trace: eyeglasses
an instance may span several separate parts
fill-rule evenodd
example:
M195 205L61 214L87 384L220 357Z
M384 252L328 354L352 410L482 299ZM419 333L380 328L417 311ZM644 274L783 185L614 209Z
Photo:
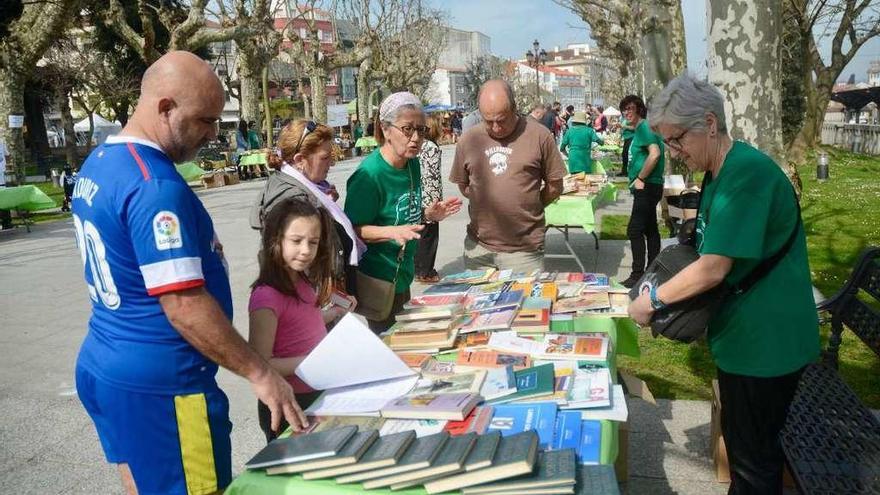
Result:
M412 137L414 133L418 132L419 136L422 137L426 136L429 129L426 125L416 126L410 126L408 125L400 127L393 124L389 124L393 127L399 130L403 133L405 137L410 138Z
M690 129L685 130L677 136L668 139L664 138L663 141L667 146L676 150L681 150L683 147L681 141L684 137L686 135L690 132Z
M315 131L318 125L313 121L307 121L300 139L295 149L295 152L298 152L306 136L310 133Z

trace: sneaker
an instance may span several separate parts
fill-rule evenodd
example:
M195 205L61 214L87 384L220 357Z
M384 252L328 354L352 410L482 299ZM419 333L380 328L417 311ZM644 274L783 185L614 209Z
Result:
M621 282L621 286L622 285L627 288L631 288L636 285L643 275L643 273L632 273L627 279Z

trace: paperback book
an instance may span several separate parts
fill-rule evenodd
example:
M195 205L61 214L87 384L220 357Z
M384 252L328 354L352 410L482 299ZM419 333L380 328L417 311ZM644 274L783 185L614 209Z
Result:
M557 405L552 402L536 402L528 404L504 404L495 406L493 416L488 428L491 432L496 430L501 432L502 436L507 436L526 431L534 430L538 433L540 449L547 449L552 445L557 412Z
M414 395L408 395L392 401L380 410L381 415L386 418L421 419L463 420L483 398L479 394L469 393L453 393L445 394L425 393Z

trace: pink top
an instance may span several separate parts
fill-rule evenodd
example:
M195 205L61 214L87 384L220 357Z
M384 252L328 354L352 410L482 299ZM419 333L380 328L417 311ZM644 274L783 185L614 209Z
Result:
M320 308L316 306L317 295L308 282L301 278L295 285L298 294L302 300L284 294L271 287L264 285L257 286L251 293L249 305L249 312L265 308L273 311L278 321L272 353L273 357L279 358L304 356L310 353L319 343L327 333ZM286 377L296 393L306 393L314 391L294 374Z

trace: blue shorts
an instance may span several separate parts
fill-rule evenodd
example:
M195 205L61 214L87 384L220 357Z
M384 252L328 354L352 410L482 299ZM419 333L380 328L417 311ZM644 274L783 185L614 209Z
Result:
M149 394L120 389L98 379L88 371L77 365L76 382L79 397L94 423L108 463L128 464L140 495L161 494L195 495L212 493L223 489L231 483L231 426L227 396L216 385L200 393L180 395Z

